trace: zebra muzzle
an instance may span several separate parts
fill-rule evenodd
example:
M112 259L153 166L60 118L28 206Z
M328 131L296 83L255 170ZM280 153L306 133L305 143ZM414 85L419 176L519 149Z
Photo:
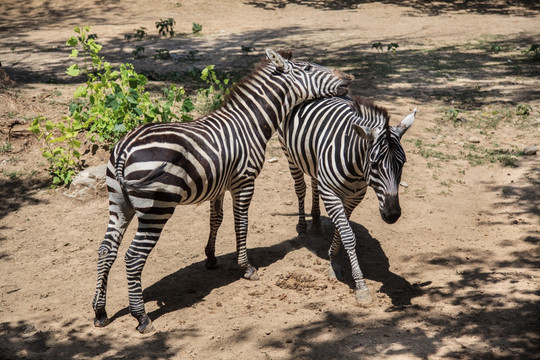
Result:
M401 215L401 209L399 203L399 197L396 195L385 196L384 202L384 206L380 209L380 213L382 218L386 223L391 224L395 223Z

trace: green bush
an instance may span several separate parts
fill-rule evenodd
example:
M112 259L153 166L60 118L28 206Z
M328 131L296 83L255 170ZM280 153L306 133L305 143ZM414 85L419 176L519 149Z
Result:
M183 88L175 85L163 89L163 97L154 101L144 89L148 79L143 75L136 72L132 64L121 64L118 69L114 69L111 64L98 55L103 47L95 42L95 37L87 35L91 28L84 26L74 28L75 34L66 43L73 48L70 57L78 58L82 51L83 64L74 63L66 71L69 76L85 76L85 83L78 87L73 96L74 100L69 107L69 114L56 124L41 116L36 117L29 129L39 139L44 141L46 145L42 150L42 154L49 162L54 185L69 185L74 175L81 167L81 141L86 133L87 140L111 149L119 139L132 129L142 124L154 122L192 121L191 112L196 108ZM209 85L209 89L198 89L198 100L208 103L211 111L220 106L227 91L228 79L219 80L216 75L213 64L201 71L201 79Z

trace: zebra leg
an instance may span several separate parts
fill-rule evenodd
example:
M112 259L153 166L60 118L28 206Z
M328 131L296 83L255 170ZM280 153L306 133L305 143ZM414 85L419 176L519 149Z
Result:
M245 271L244 278L252 280L258 280L259 278L256 268L250 264L247 255L246 242L248 227L248 211L254 190L254 182L252 181L251 183L239 190L231 193L233 200L233 210L234 214L236 238L237 252L237 261L240 268Z
M106 309L106 292L109 272L117 256L119 246L122 240L125 231L134 215L134 211L128 201L124 197L121 191L117 192L110 190L109 197L110 201L109 208L110 217L108 227L103 241L100 245L98 251L97 279L96 290L92 305L95 313L94 324L97 327L103 327L109 324L110 321L107 316Z
M320 207L319 196L318 181L315 177L311 179L312 191L312 206L311 210L312 220L312 230L316 233L320 233L321 222L320 221Z
M129 308L131 315L138 320L138 326L135 328L141 333L148 333L154 330L151 320L146 313L144 305L141 279L141 275L148 256L160 237L161 231L172 214L172 212L164 215L160 215L157 220L155 214L149 214L149 215L138 213L139 217L139 226L136 234L132 242L125 255L129 297Z
M295 192L297 196L298 200L298 208L299 220L297 226L297 230L298 234L305 234L307 230L307 224L305 216L305 204L306 188L306 184L304 178L304 172L289 160L289 168L295 184Z
M332 191L320 187L321 195L328 214L332 220L340 236L342 242L349 258L351 264L352 274L356 287L355 291L357 300L360 303L367 303L371 301L369 290L364 280L363 274L360 268L356 253L356 241L354 233L349 223L347 213L341 200Z
M339 252L341 245L341 237L337 227L334 232L332 243L328 252L331 264L329 271L329 277L333 278L337 278L341 276L341 270L339 265L335 260ZM351 215L353 211L363 199L367 190L367 186L363 186L362 188L351 197L346 199L344 203L344 209L347 220L349 220Z
M332 243L328 252L329 255L330 265L328 272L328 276L333 279L339 279L342 275L341 268L337 262L336 259L340 249L341 243L341 238L337 229L335 229L333 237Z
M209 238L207 244L205 248L205 253L207 258L205 264L208 269L213 269L217 268L217 260L215 256L215 244L218 230L222 222L223 218L223 202L224 194L215 199L210 202L210 231Z

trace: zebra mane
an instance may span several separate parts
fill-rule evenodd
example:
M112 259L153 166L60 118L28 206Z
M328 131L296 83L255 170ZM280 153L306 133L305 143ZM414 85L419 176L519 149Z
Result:
M270 61L266 57L261 60L257 65L256 63L254 70L250 74L246 75L242 78L232 87L230 91L225 97L224 101L224 105L228 103L230 99L234 98L237 93L239 87L246 83L249 83L255 76L259 72L263 69L268 65ZM293 55L292 51L287 51L281 50L276 52L287 60L291 60Z
M358 96L352 96L352 100L353 102L352 106L354 111L360 116L364 113L369 113L373 115L380 115L384 120L384 124L382 124L385 131L389 140L391 136L390 133L390 117L386 108L377 105L371 101L365 98ZM376 125L379 126L379 124Z

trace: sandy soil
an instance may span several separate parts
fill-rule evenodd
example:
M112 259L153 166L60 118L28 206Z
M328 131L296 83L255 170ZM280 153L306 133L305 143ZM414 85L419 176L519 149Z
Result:
M519 155L515 168L485 159L475 166L466 155L471 135L478 139L478 148L521 151L527 145L540 145L540 92L538 88L539 63L525 50L540 37L540 11L533 1L510 5L505 1L432 2L424 1L158 1L4 1L0 5L0 62L13 83L0 90L0 359L59 359L325 359L534 359L540 350L539 323L540 157ZM143 274L145 305L157 331L140 336L127 309L127 286L122 255L112 269L109 282L108 311L113 323L103 329L92 326L97 250L109 219L105 192L83 202L66 197L63 189L50 190L39 143L25 130L31 118L40 113L55 121L66 114L75 85L64 76L69 49L64 45L74 25L89 24L104 47L103 55L113 62L132 61L138 69L163 73L214 64L221 71L249 72L266 47L294 49L296 56L354 73L353 93L366 96L388 107L395 124L414 107L419 107L416 123L403 140L408 159L404 170L401 194L402 218L392 226L381 221L372 190L350 218L358 240L358 255L374 300L369 306L356 305L350 275L334 282L327 278L327 252L334 227L325 216L321 233L296 236L296 198L286 162L275 136L268 144L267 157L278 161L264 164L250 212L248 243L250 261L259 268L260 281L245 281L234 264L235 250L230 198L226 196L226 215L218 238L219 271L204 268L204 247L208 230L208 204L178 208L149 259ZM159 40L154 22L169 17L176 19L177 38ZM143 25L152 36L139 42L123 37ZM395 54L370 48L375 41L400 44ZM459 108L462 121L441 120L447 108ZM485 124L507 108L514 114L490 128ZM517 104L530 104L532 113L526 118L514 115ZM167 48L174 56L166 61L153 59L154 50ZM133 60L131 52L138 43L144 45L146 57ZM88 164L104 164L107 153L85 158ZM125 252L134 233L134 222L127 233L120 252ZM202 36L190 35L193 21L203 25ZM242 52L241 45L256 48L248 55ZM344 269L348 269L346 257L341 258Z

